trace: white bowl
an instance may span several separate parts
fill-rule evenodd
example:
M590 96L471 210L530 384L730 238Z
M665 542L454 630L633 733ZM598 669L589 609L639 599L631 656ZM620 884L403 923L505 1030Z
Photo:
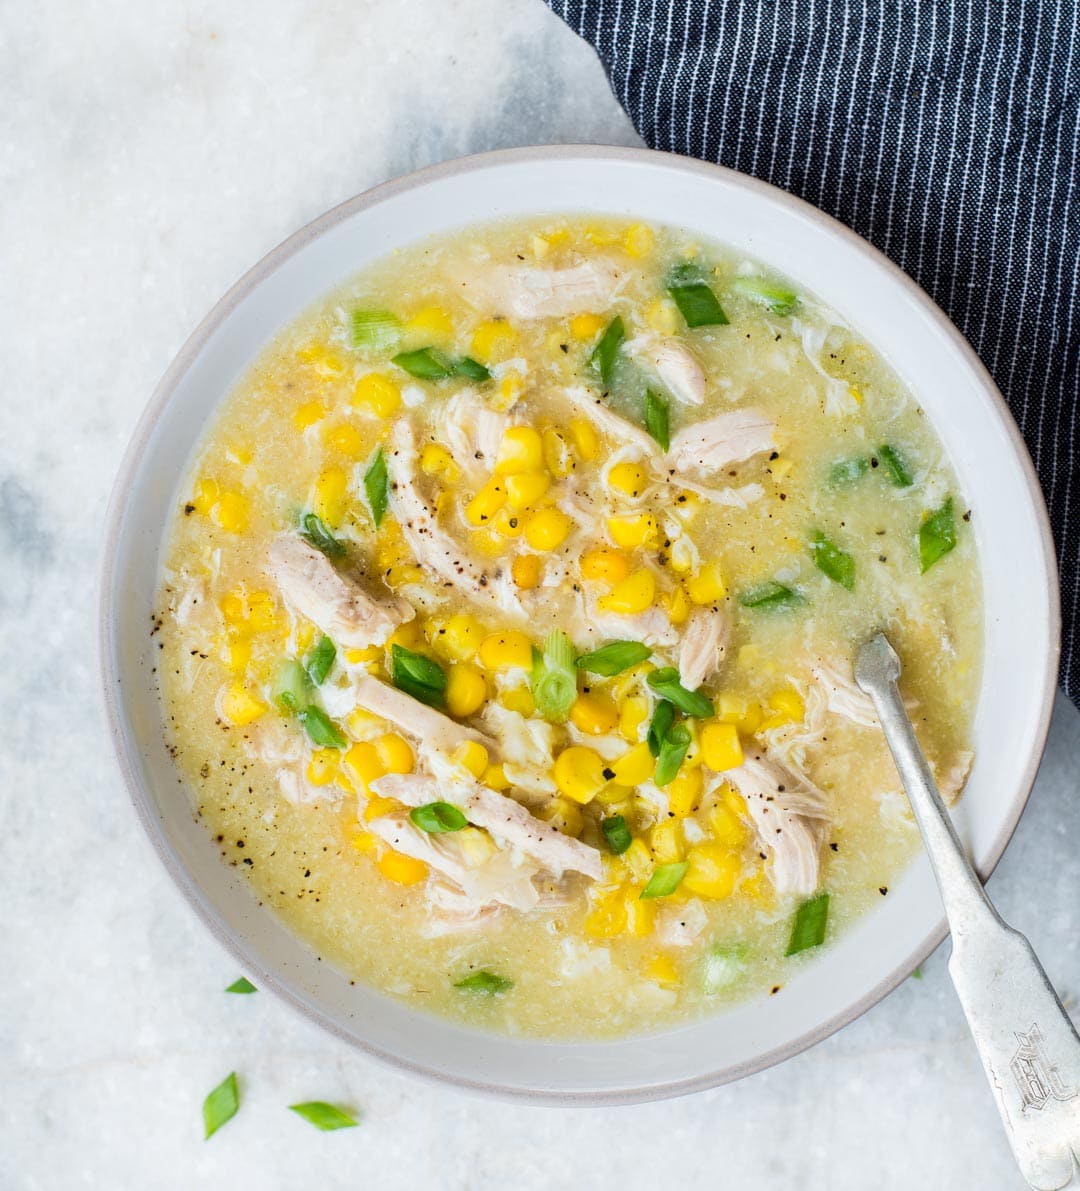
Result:
M974 518L985 592L985 665L975 729L976 766L955 818L983 876L994 868L1023 810L1043 749L1057 676L1059 617L1054 553L1043 500L1021 437L996 387L967 344L928 297L886 259L841 225L781 191L720 167L648 151L573 147L513 150L450 162L381 186L334 209L287 240L240 280L197 329L166 373L134 434L111 499L100 591L100 643L104 697L117 755L137 811L168 870L206 923L261 987L272 989L343 1039L400 1066L476 1089L550 1102L624 1103L692 1091L741 1077L790 1056L830 1034L884 997L945 937L943 914L928 864L921 855L878 906L785 985L781 992L662 1034L611 1042L549 1043L475 1032L405 1007L325 965L269 911L258 907L247 882L222 861L205 827L197 821L163 742L163 716L152 671L158 652L150 634L163 534L177 508L179 480L223 396L277 331L370 262L414 240L483 219L560 212L604 212L690 228L773 264L844 315L891 364L919 400L949 452Z

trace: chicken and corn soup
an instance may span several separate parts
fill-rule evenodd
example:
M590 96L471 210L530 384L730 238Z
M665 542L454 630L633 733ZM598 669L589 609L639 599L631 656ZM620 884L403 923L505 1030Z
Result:
M918 839L868 699L852 683L852 645L884 627L904 659L905 696L945 793L956 798L966 776L982 634L978 569L964 499L926 417L880 359L826 308L753 260L674 230L603 219L558 218L474 228L394 254L282 333L223 404L186 482L170 538L157 624L171 744L223 855L318 953L351 975L414 1005L487 1027L549 1037L600 1036L657 1028L739 998L776 993L814 950L885 895Z

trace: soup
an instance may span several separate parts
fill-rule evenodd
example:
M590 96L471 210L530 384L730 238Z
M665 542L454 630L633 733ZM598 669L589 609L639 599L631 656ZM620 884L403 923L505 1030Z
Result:
M185 480L167 545L156 631L170 745L208 831L266 904L341 971L422 1009L487 1028L545 1037L602 1037L661 1028L740 999L774 994L854 919L881 901L915 850L917 835L869 701L852 680L853 647L881 627L902 657L904 694L944 794L957 798L971 763L968 738L978 684L982 625L978 568L966 504L931 425L882 360L830 311L754 260L673 229L605 218L553 217L469 228L390 256L281 332L222 405Z

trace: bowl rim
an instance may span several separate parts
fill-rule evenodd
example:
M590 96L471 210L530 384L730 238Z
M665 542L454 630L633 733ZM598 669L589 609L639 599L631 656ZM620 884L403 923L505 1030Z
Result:
M866 257L927 314L969 368L988 399L987 412L996 415L1020 467L1037 522L1047 600L1045 609L1051 644L1044 666L1042 699L1034 746L1025 766L1009 816L993 842L979 874L984 882L992 875L1025 810L1045 749L1056 692L1061 643L1061 618L1057 558L1047 509L1031 456L1006 401L972 346L932 298L886 255L834 217L778 187L725 166L667 152L641 148L573 144L502 149L451 159L390 179L337 204L287 237L242 275L213 306L182 345L157 384L130 437L109 496L96 583L98 697L127 794L156 853L186 902L228 954L276 995L336 1037L380 1061L435 1082L503 1099L549 1106L632 1104L689 1094L738 1080L799 1054L855 1020L887 996L940 945L948 933L944 912L920 944L863 996L789 1042L734 1065L686 1079L614 1091L544 1091L504 1085L430 1069L349 1033L331 1016L265 968L223 921L183 864L153 811L130 752L125 732L125 705L116 658L119 629L110 605L125 509L145 449L179 382L217 328L265 277L311 242L354 214L440 180L501 166L582 160L650 165L725 181L794 210Z

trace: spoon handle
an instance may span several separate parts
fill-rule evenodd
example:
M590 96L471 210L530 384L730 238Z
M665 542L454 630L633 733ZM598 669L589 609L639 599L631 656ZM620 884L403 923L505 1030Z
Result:
M948 966L1018 1165L1030 1185L1041 1191L1054 1191L1071 1183L1080 1146L1080 1039L1027 939L1000 919L968 862L906 712L895 679L900 668L896 662L896 674L875 674L873 682L860 683L873 700L894 760L917 820L944 902L954 944Z

